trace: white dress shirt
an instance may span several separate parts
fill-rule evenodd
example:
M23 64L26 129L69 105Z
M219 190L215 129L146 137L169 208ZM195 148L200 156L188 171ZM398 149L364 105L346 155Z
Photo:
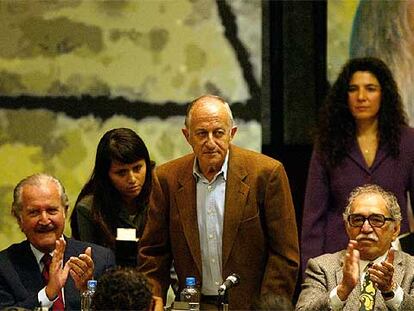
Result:
M228 161L228 152L221 169L210 182L204 177L199 169L196 159L193 168L193 174L196 180L197 216L201 251L202 267L202 284L201 293L205 295L217 295L219 286L223 283L222 272L222 240L226 184Z
M46 286L45 285L38 293L38 301L40 302L42 309L45 308L49 309L58 298L57 296L54 300L49 300L45 290L46 290ZM42 257L46 254L43 253L37 249L31 244L30 243L30 247L35 257L41 273L42 273L44 266L44 265L41 261ZM63 303L64 301L64 292L62 287L62 293ZM53 252L49 254L53 257Z

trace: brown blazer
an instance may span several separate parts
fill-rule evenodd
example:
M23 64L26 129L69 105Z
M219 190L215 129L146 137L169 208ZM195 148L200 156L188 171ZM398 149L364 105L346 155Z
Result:
M341 251L336 253L322 255L308 261L308 266L305 272L306 276L296 307L296 311L315 311L330 310L329 305L329 294L341 281L343 277L343 262L346 251ZM404 297L400 309L404 311L414 310L414 258L408 254L400 251L396 251L394 261L394 281L400 285L404 292ZM344 306L343 310L353 311L359 309L359 298L361 290L361 286L359 283L350 294ZM388 310L381 293L377 290L375 301L375 310Z
M248 309L256 298L267 293L292 297L297 277L299 262L299 254L296 221L288 180L282 164L267 156L231 145L229 157L222 242L222 276L224 280L231 273L240 274L240 285L229 291L229 308L234 309ZM156 176L150 203L147 223L140 245L139 258L140 268L154 283L154 294L165 297L170 282L169 271L172 260L178 276L180 290L184 287L186 276L195 276L200 286L202 282L202 267L196 209L196 184L192 173L194 160L194 155L190 154L156 168Z

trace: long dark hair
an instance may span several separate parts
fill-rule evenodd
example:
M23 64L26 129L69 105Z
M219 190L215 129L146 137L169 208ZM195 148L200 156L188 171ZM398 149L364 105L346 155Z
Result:
M395 158L399 155L399 146L402 127L408 124L406 115L403 109L402 101L396 83L390 70L384 62L378 58L368 57L351 59L347 62L330 90L323 106L320 111L319 124L316 135L316 142L315 146L326 162L328 166L333 167L339 165L345 157L349 148L356 136L356 126L355 121L348 107L348 91L349 83L354 73L358 71L367 71L374 75L380 83L381 89L381 101L378 119L379 129L379 139L380 143L385 143L391 156Z
M108 174L112 161L115 161L128 164L144 159L146 166L146 172L145 181L141 191L135 200L138 205L143 206L148 203L151 190L152 180L152 168L154 165L149 156L149 153L144 142L133 130L126 128L117 128L106 132L100 140L97 149L94 169L89 180L82 189L78 197L75 205L87 195L93 195L93 199L91 213L103 245L110 247L114 247L116 226L115 221L120 211L122 199L118 190L113 186ZM71 216L71 220L72 236L79 239L79 230L77 220L76 209Z

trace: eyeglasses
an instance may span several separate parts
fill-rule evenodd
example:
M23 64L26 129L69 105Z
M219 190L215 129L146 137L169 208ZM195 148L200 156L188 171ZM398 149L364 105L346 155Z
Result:
M351 226L354 227L362 227L366 220L368 220L369 224L373 227L382 227L385 223L387 221L391 221L395 220L393 218L385 217L384 215L380 214L372 214L367 217L364 216L360 214L350 214L348 217L348 221Z

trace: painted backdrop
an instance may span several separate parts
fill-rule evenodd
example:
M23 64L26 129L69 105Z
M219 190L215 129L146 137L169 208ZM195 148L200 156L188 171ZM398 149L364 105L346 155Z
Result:
M353 0L328 1L328 78L331 83L335 80L342 66L349 58L356 57L372 56L380 58L388 64L400 89L404 105L411 125L414 125L414 9L414 1L407 0L401 1L397 0L393 1L363 0L359 1Z
M92 170L97 142L105 131L115 127L131 127L146 141L152 158L159 164L187 153L189 149L181 132L186 103L204 93L211 93L223 96L231 103L240 129L234 142L251 149L260 150L261 142L260 110L261 44L261 2L241 0L222 1L204 0L165 0L107 1L75 0L66 1L2 0L0 4L0 240L0 249L24 238L10 214L11 193L14 185L25 176L37 172L48 172L58 177L66 187L71 203L75 202L78 193Z

